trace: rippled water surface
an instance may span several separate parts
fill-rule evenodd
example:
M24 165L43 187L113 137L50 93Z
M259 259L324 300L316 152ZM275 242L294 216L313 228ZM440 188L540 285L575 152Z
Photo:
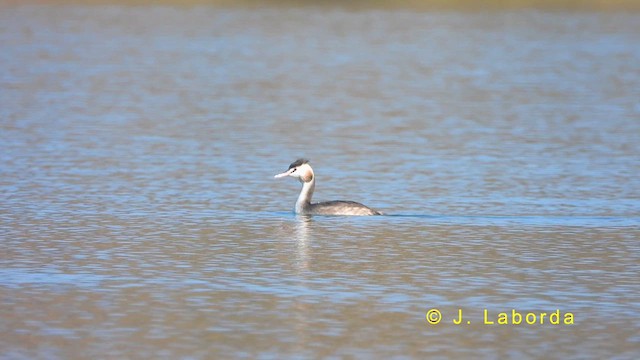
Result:
M326 357L561 358L636 358L640 350L639 302L640 242L640 16L620 13L550 13L530 11L484 13L359 10L304 8L227 9L211 7L4 5L0 10L0 353L5 358L315 358ZM291 213L300 186L294 179L272 179L300 156L309 158L317 174L316 200L348 199L362 202L389 215L373 217L297 217ZM497 325L499 312L537 313L536 324ZM560 312L560 325L540 323L541 313ZM430 326L425 316L431 308L443 314L440 324ZM572 325L563 324L567 312L575 317ZM453 324L462 308L464 323Z

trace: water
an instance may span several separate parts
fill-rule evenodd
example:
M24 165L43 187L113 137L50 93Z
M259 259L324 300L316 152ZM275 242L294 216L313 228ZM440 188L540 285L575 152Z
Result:
M636 358L640 348L639 301L640 243L640 89L640 18L634 13L456 12L414 12L407 10L344 10L320 8L229 9L212 7L4 5L0 12L0 194L0 351L4 358L264 358L302 357L447 358ZM352 199L390 214L382 217L296 217L291 213L300 185L291 179L272 179L300 155L310 158L318 179L315 200ZM573 313L574 324L484 325L484 309L495 323L500 312ZM434 307L444 315L441 324L429 325L425 314ZM469 324L453 325L460 308Z

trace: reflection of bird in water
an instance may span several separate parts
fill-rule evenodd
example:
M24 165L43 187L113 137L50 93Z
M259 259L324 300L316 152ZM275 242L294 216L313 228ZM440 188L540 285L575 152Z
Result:
M289 166L288 170L274 177L279 178L289 176L296 178L303 184L302 189L295 205L295 214L324 215L381 215L383 214L357 202L349 201L331 201L312 204L311 201L315 186L315 178L313 170L306 159L298 159Z

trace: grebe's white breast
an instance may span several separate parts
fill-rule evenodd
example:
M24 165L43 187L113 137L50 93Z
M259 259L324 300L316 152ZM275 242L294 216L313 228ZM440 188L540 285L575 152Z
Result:
M306 159L298 159L289 166L288 170L275 176L275 178L287 177L288 176L296 178L302 183L302 189L295 205L295 211L297 214L336 215L356 215L360 216L367 215L383 215L378 211L374 210L362 204L352 201L342 201L342 200L323 202L312 204L311 201L315 187L315 176L313 170Z

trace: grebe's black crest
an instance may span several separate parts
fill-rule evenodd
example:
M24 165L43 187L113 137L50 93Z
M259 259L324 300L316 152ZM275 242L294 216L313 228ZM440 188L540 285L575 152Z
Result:
M300 158L295 161L296 162L291 163L288 169L291 169L302 165L305 164L309 163L309 160L302 158Z

